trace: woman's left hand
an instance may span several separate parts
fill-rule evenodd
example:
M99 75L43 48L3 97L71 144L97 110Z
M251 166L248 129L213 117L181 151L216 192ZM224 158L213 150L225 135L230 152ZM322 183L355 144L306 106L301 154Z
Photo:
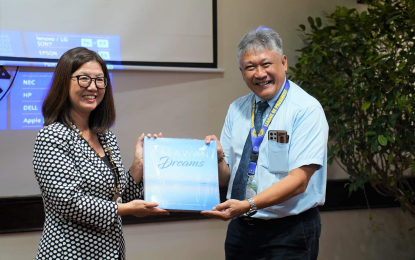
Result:
M134 160L132 165L130 169L130 172L136 183L138 183L142 180L143 172L143 166L144 162L143 161L143 141L145 137L161 138L162 137L162 133L157 134L153 134L149 133L145 136L144 133L138 138L135 148L134 156Z
M134 159L134 163L138 163L138 164L142 169L143 163L143 141L145 137L144 133L138 138L137 143L135 149ZM162 133L156 134L147 133L146 137L152 138L150 137L156 138L160 138L162 137Z

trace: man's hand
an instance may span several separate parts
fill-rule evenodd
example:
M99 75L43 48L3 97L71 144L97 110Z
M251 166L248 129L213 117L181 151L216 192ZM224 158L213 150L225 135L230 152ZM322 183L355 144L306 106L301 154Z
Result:
M216 141L217 147L217 156L218 160L222 158L223 154L223 149L220 142L216 136L214 135L210 135L205 137L205 143L208 144L212 141Z
M212 211L203 211L200 213L208 217L220 219L226 221L234 217L239 216L245 213L249 210L250 206L249 202L247 201L241 201L233 199L230 199L225 202L218 205L213 208Z
M226 161L222 159L224 154L222 146L220 142L216 136L214 135L209 135L205 137L205 143L209 145L211 141L216 141L217 147L218 168L219 178L219 186L222 187L227 186L229 182L230 176L230 171L229 166L228 166Z

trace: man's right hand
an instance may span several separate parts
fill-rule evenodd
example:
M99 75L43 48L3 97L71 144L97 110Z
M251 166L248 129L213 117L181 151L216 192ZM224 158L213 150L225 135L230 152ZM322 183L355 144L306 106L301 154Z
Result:
M203 211L200 213L208 217L220 219L226 221L234 217L239 216L245 213L249 210L250 206L249 202L245 201L247 200L241 201L233 199L232 199L225 201L225 202L215 206L212 210L213 211Z
M220 142L216 136L214 135L209 135L205 137L205 141L207 145L208 144L213 140L216 141L217 147L217 157L219 161L223 156L223 149Z
M208 145L212 140L216 141L217 147L218 168L219 178L219 186L222 187L227 186L229 182L230 176L230 172L229 167L226 161L222 159L224 155L223 149L221 144L217 137L214 135L209 135L205 137L205 141Z

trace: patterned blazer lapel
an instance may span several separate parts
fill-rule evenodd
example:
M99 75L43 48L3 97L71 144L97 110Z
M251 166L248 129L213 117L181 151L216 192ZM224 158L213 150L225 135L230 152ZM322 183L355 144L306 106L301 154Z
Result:
M83 153L93 164L95 166L99 169L99 172L105 176L109 176L105 173L105 171L109 171L105 164L102 160L95 152L88 143L82 136L81 138L81 133L79 129L73 123L73 125L75 132L76 137L75 140L81 149Z
M109 131L104 134L99 134L99 139L102 145L104 150L109 149L111 152L111 159L115 161L114 162L118 170L119 176L119 180L120 184L121 192L125 189L126 181L126 176L122 162L119 149L117 145L115 145L116 143L110 131Z

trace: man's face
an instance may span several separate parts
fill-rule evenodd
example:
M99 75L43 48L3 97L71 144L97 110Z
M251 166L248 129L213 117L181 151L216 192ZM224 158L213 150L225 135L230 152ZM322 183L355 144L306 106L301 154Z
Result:
M264 100L268 100L272 98L277 94L284 82L287 69L287 59L285 55L281 55L272 50L258 50L260 51L249 50L240 58L240 68L244 81L254 94Z

